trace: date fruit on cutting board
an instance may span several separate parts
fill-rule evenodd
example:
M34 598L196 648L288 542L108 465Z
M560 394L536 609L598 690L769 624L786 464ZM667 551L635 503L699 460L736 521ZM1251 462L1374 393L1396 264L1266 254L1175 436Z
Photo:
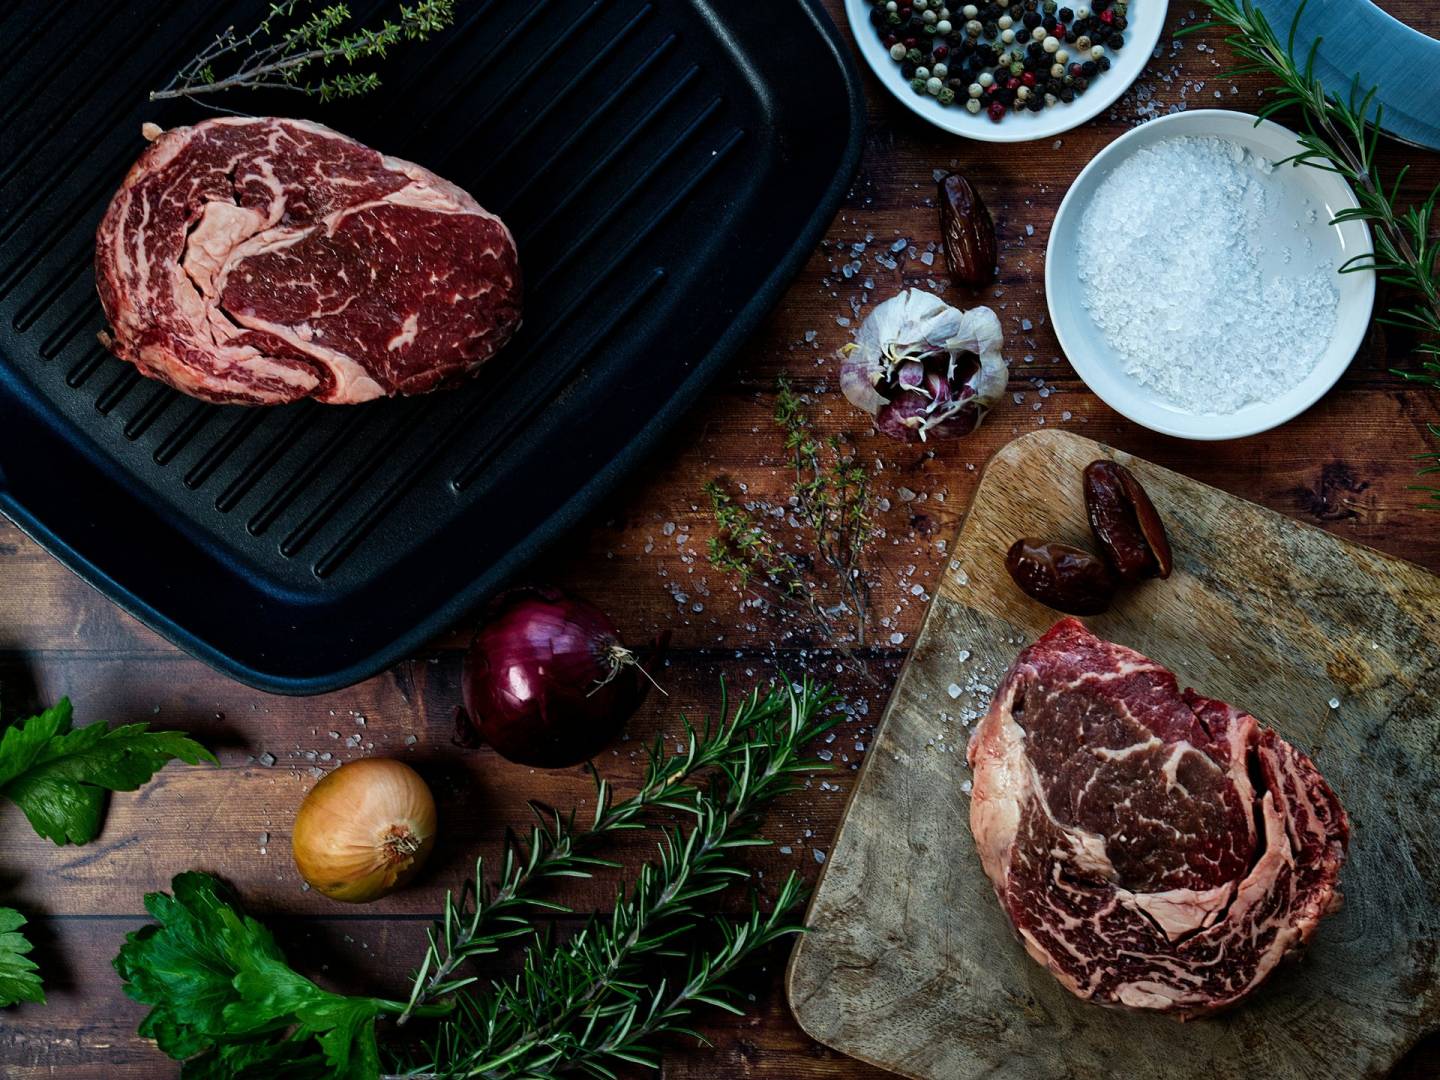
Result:
M786 986L792 1008L807 1033L828 1046L907 1076L938 1079L1111 1077L1301 1080L1381 1079L1419 1037L1440 1025L1440 837L1440 578L1066 431L1027 434L1001 450L988 466L952 554L952 561L882 720L792 958ZM1175 672L1182 683L1250 712L1313 757L1352 817L1351 852L1341 878L1346 906L1323 924L1307 952L1230 1011L1190 1022L1107 1009L1075 998L1024 953L983 874L968 824L966 742L993 689L1022 646L1040 636L1059 616L1021 593L1004 570L1005 553L1017 536L1038 535L1081 546L1092 543L1079 480L1087 463L1108 456L1133 470L1166 520L1175 559L1173 576L1124 592L1109 611L1086 621L1100 637L1137 649Z

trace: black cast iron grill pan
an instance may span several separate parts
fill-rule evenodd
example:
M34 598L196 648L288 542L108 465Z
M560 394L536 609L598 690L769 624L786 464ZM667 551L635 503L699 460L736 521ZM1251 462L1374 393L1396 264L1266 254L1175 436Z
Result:
M563 538L680 418L777 299L832 217L857 164L863 111L849 54L815 0L461 0L456 28L386 60L382 91L357 103L321 106L295 94L232 96L223 103L255 113L316 118L382 151L417 161L468 189L515 231L526 278L525 328L476 380L452 392L357 406L224 407L200 403L144 378L103 351L91 265L95 224L142 146L141 123L190 124L209 114L194 104L150 105L146 96L226 25L251 26L262 5L143 0L19 1L0 13L0 509L68 566L170 640L241 681L273 692L316 693L360 680L413 651L514 575L538 550ZM389 13L391 1L351 5L366 20Z

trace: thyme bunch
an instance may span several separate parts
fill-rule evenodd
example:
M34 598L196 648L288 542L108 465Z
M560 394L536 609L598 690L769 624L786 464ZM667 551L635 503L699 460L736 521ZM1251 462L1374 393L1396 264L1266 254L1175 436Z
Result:
M235 89L296 91L323 101L362 96L380 87L379 75L370 70L327 71L340 64L355 67L386 56L390 48L403 42L424 40L454 23L454 0L418 0L412 5L400 5L395 18L387 18L375 27L350 28L352 16L347 3L320 4L312 0L277 0L256 27L242 35L231 25L181 68L165 87L150 94L151 101L205 96ZM309 76L318 68L328 69L317 79Z
M822 437L816 432L800 398L783 378L778 383L774 421L783 433L794 476L787 507L804 529L810 551L793 550L777 539L767 524L764 506L735 500L721 480L715 478L704 486L718 530L707 546L710 563L771 603L776 610L810 625L827 643L838 648L866 678L874 679L855 654L866 646L870 596L865 559L868 542L875 536L871 470L857 461L853 450L841 436Z
M1418 203L1400 208L1400 189L1409 168L1403 166L1389 183L1383 178L1377 160L1383 112L1373 87L1363 92L1357 80L1345 97L1327 91L1313 71L1319 39L1312 43L1302 62L1296 54L1296 37L1304 5L1297 11L1284 43L1250 0L1207 0L1214 21L1187 28L1183 33L1215 25L1229 30L1226 42L1245 63L1229 74L1265 74L1276 82L1265 91L1271 98L1259 115L1264 118L1289 107L1300 110L1305 128L1298 134L1303 150L1287 160L1338 173L1354 188L1359 206L1337 212L1334 221L1359 220L1370 225L1375 249L1352 257L1340 269L1341 273L1374 270L1382 280L1410 294L1411 301L1393 306L1382 322L1418 332L1419 369L1396 372L1408 379L1440 388L1440 243L1434 235L1440 186ZM1440 510L1440 486L1415 485L1429 495L1425 507ZM1435 463L1421 469L1421 475L1440 472L1440 452L1420 456ZM1440 440L1440 424L1431 423L1429 432Z

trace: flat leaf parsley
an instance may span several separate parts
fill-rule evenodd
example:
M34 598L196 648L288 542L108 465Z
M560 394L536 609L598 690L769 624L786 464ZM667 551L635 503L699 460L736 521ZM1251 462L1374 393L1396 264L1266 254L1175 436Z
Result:
M107 791L130 791L139 788L173 757L194 765L203 759L218 764L213 754L180 732L150 732L146 723L127 724L111 730L104 722L73 729L70 700L64 699L38 715L17 722L0 734L0 794L17 804L38 833L58 844L82 844L94 839L101 829Z

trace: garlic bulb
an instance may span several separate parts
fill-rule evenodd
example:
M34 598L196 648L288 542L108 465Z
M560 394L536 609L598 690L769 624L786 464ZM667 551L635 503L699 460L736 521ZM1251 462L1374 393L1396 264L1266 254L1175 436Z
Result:
M958 436L970 433L1004 393L1009 371L1001 353L1003 335L997 315L984 305L962 312L923 290L907 289L876 307L862 324L854 342L841 348L840 386L848 401L873 415L879 432L906 441L924 441L931 436Z
M436 811L432 794L422 778L406 764L391 759L369 758L348 762L321 779L307 795L297 815L292 835L292 853L301 875L312 887L335 900L362 903L384 897L409 880L426 861L435 841Z

